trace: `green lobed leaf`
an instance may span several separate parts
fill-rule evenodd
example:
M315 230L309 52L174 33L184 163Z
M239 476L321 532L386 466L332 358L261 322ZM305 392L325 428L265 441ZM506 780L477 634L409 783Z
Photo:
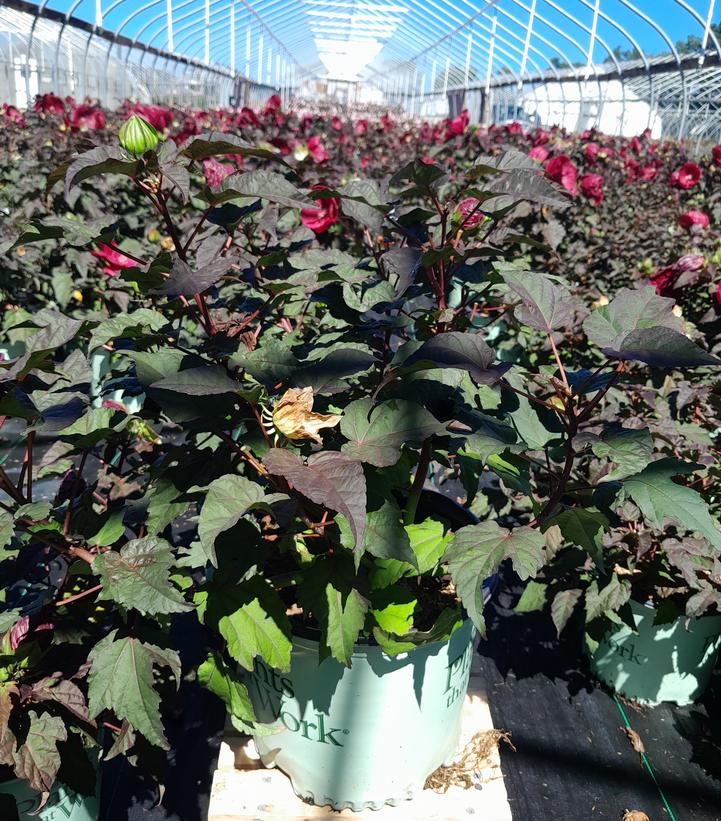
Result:
M699 533L721 551L721 532L709 512L707 504L701 495L692 489L671 481L674 476L693 473L699 466L669 457L651 463L641 472L624 480L623 485L626 491L640 509L645 519L658 529L663 531L665 518L671 519L690 531Z
M14 761L14 755L16 748L16 738L9 726L9 720L15 708L15 703L21 694L14 682L2 682L0 686L0 765L11 766ZM0 632L4 632L3 628Z
M218 653L211 653L198 668L197 675L200 684L222 700L225 704L231 716L247 724L251 723L256 719L249 693L245 684L238 680L237 673L229 669Z
M269 511L272 502L285 497L278 494L266 495L263 487L245 477L229 474L212 481L209 486L199 518L198 534L205 553L211 563L217 566L217 559L215 551L215 541L220 534L234 526L245 513L254 508L260 507Z
M32 789L42 794L41 805L45 803L47 796L55 782L61 761L60 754L57 747L58 743L67 740L67 730L62 718L45 713L39 714L31 709L27 714L29 725L25 741L14 754L15 773L17 777L25 780Z
M617 467L607 475L603 477L603 481L615 481L642 471L652 460L654 452L654 442L648 427L637 429L624 428L616 424L605 427L597 441L592 443L593 453L599 458L607 458L616 463Z
M350 667L353 648L359 633L363 626L369 603L355 588L346 595L329 583L326 587L327 613L328 620L324 630L326 645L332 656L343 665Z
M355 553L357 565L363 553L367 553L381 559L392 559L404 562L415 568L417 564L416 556L411 548L406 530L403 528L401 511L395 503L387 501L378 509L367 513L362 545ZM342 543L346 546L353 548L353 538L348 524L344 520L340 525Z
M252 670L255 658L260 657L273 668L285 671L290 668L291 640L291 630L284 604L270 584L258 576L242 582L215 586L196 597L199 603L199 617L208 625L217 629L227 643L227 650L231 657L247 670Z
M494 384L508 367L504 365L492 366L496 355L479 334L458 332L446 332L437 334L426 341L401 363L403 370L417 365L423 368L442 368L461 369L467 371L478 384Z
M462 451L465 455L480 459L484 465L492 454L500 454L507 450L514 451L523 450L524 444L519 441L519 437L514 427L491 416L475 411L468 421L472 426L472 433L468 434L464 439Z
M229 377L226 370L219 366L207 365L189 368L167 376L152 384L151 387L160 390L164 390L191 396L202 396L233 394L239 390L240 384Z
M446 608L441 613L432 627L427 631L413 631L401 636L392 636L378 627L373 628L374 637L383 651L388 655L392 657L402 653L410 652L417 647L441 641L447 641L456 629L463 624L463 619L458 609L454 608Z
M101 598L109 598L129 609L133 608L146 615L153 615L183 612L191 608L182 595L170 582L169 575L175 561L170 543L155 536L132 540L123 546L120 551L109 551L96 555L92 566L100 576L102 585Z
M631 597L631 585L629 581L620 579L614 572L607 584L599 590L598 582L594 579L586 591L585 602L586 621L590 622L608 612L617 612Z
M271 339L250 352L244 351L233 356L230 361L233 366L242 368L256 380L270 387L278 383L288 380L301 366L299 361L288 346L283 341Z
M443 523L432 519L427 519L418 523L405 525L405 529L409 539L411 549L415 556L417 563L417 572L421 575L428 573L436 569L444 555L448 544L454 536L451 532L445 533Z
M515 308L514 313L517 319L524 324L539 331L550 333L558 328L567 326L571 323L575 301L567 290L542 274L529 272L521 272L501 267L500 274L511 291L521 299L522 305Z
M485 634L482 585L485 579L494 573L505 559L510 559L516 572L524 580L535 574L544 562L544 537L539 531L526 526L510 530L500 527L496 522L488 520L477 524L464 527L457 531L447 547L444 559L448 562L450 573L462 602L470 617L480 632Z
M594 508L587 508L573 507L565 510L548 520L545 527L558 526L565 540L586 550L601 569L604 565L603 559L602 540L603 534L610 524L604 514Z
M671 298L659 296L653 286L645 286L639 289L621 288L611 302L596 309L585 319L583 327L590 341L597 345L602 349L619 347L628 333L635 330L663 326L680 332L683 328L683 321L672 313L676 301Z
M154 686L153 666L169 668L177 684L180 684L181 666L178 654L173 650L146 643L132 636L116 638L118 630L114 630L92 648L87 658L91 666L88 678L89 716L94 719L105 709L112 711L119 719L125 719L150 742L164 749L169 749L160 717L160 697Z
M14 532L14 522L13 515L5 511L0 511L0 555L10 542Z
M559 637L567 624L584 592L579 589L570 589L561 591L556 594L551 605L551 615Z
M371 597L371 607L370 612L379 628L385 632L397 635L404 635L410 631L413 625L413 618L418 602L416 598L410 590L399 585L395 585L374 591Z
M340 425L341 432L349 441L342 446L342 453L378 467L388 467L394 465L400 456L401 446L405 444L419 444L431 435L444 433L446 428L419 404L406 400L390 400L376 405L371 398L363 398L350 403L345 409Z
M89 352L91 353L100 347L116 339L134 338L158 331L168 324L168 320L161 314L153 310L145 308L138 308L131 313L119 314L100 323L93 331L89 344Z
M546 606L548 585L531 579L528 582L521 596L514 609L515 613L525 613L538 611L543 609Z
M232 175L224 179L218 192L213 192L213 202L220 203L239 197L255 197L263 199L293 208L310 208L314 207L314 202L298 189L282 175L274 172L261 169Z
M707 353L697 346L683 334L683 321L672 313L675 300L657 295L652 285L635 290L623 288L609 304L598 308L585 320L583 327L590 341L597 345L607 356L623 360L637 360L656 367L690 367L706 365L721 365L721 360Z
M89 447L106 438L113 433L112 420L116 413L112 408L92 408L70 425L56 432L58 437L72 439L73 444L80 448Z

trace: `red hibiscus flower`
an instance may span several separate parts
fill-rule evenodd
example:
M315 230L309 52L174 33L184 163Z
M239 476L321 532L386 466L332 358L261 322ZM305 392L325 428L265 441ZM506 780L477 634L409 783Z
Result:
M206 158L202 163L204 176L209 187L212 189L218 188L226 177L234 173L235 169L231 166L221 163L214 157Z
M459 116L451 120L447 121L446 130L446 138L448 139L453 136L459 136L463 134L469 122L469 116L468 111L464 109Z
M689 189L695 186L701 178L701 169L695 162L686 162L678 169L671 174L671 185L683 189Z
M52 93L38 95L35 100L34 109L36 113L44 114L63 115L65 112L65 106L63 100Z
M695 226L705 230L710 224L710 219L706 213L696 210L689 210L680 216L678 223L680 227L689 230Z
M99 248L91 253L91 255L104 262L103 272L109 276L115 277L124 269L135 267L139 264L129 257L105 244L101 243Z
M318 136L311 136L307 142L307 148L313 160L317 165L327 161L329 159L329 155Z
M659 169L657 165L653 163L643 166L638 169L637 176L641 179L645 181L651 181L656 178L659 172Z
M542 145L537 145L530 149L528 156L542 163L543 163L547 160L549 155L549 151Z
M587 162L593 165L597 160L598 155L600 150L600 146L595 143L587 143L584 147L584 157Z
M388 114L384 114L380 120L383 132L388 132L393 129L394 125L394 121L392 120Z
M719 305L721 305L721 280L717 286L715 294L716 300Z
M579 181L580 192L587 198L592 200L594 205L597 206L603 201L603 176L599 174L587 173L582 176Z
M631 150L635 153L639 154L642 148L642 143L640 139L635 135L630 141L629 145Z
M354 128L354 132L356 136L362 136L366 134L368 127L368 123L366 119L361 119L356 122Z
M558 183L573 195L577 193L576 183L577 177L577 169L565 154L560 154L548 161L545 167L546 173L549 178Z
M274 114L280 110L282 103L280 96L274 93L267 101L263 110L263 115Z
M698 278L698 272L703 269L705 262L703 255L684 255L672 264L661 268L656 271L650 280L659 295L676 298L678 290L686 286L694 284Z
M15 106L3 103L0 109L4 118L10 122L11 122L24 128L27 124L25 118Z
M716 145L712 150L712 159L713 163L716 167L721 168L721 145Z
M241 128L252 125L257 128L261 128L261 123L254 111L248 107L243 107L236 118L237 126Z
M343 130L343 123L340 117L334 115L331 120L331 125L334 130L339 131Z
M72 130L96 130L104 128L106 124L106 120L105 115L102 110L92 105L83 104L72 107L67 123Z
M360 164L362 169L366 169L370 164L371 163L371 159L368 155L361 157Z
M318 207L305 208L301 210L301 222L308 228L317 234L324 233L331 226L338 221L339 207L338 200L334 198L325 198L317 201ZM310 190L327 190L326 186L322 185L314 185Z
M517 122L513 122L506 125L506 131L508 135L512 135L514 136L523 134L523 130L521 124Z
M174 119L172 111L166 108L160 106L146 105L136 103L129 111L137 114L145 119L155 128L159 131L164 131L170 128Z
M472 227L480 223L484 220L484 215L477 199L473 197L467 197L460 202L458 206L458 211L460 215L460 221L463 227Z
M658 295L663 296L673 296L673 285L677 277L670 266L666 266L657 270L650 279L650 283L654 286Z

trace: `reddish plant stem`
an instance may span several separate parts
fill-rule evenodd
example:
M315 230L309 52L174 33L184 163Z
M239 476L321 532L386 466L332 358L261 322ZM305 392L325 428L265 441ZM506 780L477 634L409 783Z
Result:
M418 504L422 490L426 480L432 454L432 436L423 441L419 457L419 460L414 478L406 504L404 516L404 524L414 524Z
M185 244L182 249L184 254L188 254L187 253L193 240L209 215L212 210L212 206L205 210L199 219Z
M120 254L136 262L140 265L145 266L149 263L143 260L129 252L120 249L111 239L107 244L110 248Z
M24 505L27 500L20 489L15 486L5 471L0 466L0 486L7 494L9 496L20 505Z
M63 599L56 600L54 604L58 607L66 605L91 595L102 589L102 584L98 584L90 588Z
M28 435L26 457L28 469L27 472L27 496L28 502L32 502L33 494L33 449L35 436L35 432L31 431Z
M557 347L553 338L553 334L549 332L548 337L552 351L560 373L561 378L565 388L570 392L570 387L567 378L565 370L561 361Z

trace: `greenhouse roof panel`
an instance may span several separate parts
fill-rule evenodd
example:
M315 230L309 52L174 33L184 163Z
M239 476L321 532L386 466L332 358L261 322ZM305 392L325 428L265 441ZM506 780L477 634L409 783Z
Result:
M70 36L91 41L93 51L106 51L105 73L115 60L126 69L135 64L150 97L154 94L150 80L153 71L194 71L194 84L205 70L212 87L214 77L241 78L258 88L275 88L283 95L317 96L349 84L364 89L365 99L403 107L412 114L431 109L439 117L447 92L465 89L488 95L491 89L515 90L516 103L508 102L508 111L524 112L523 96L546 84L545 95L569 96L568 85L576 82L579 96L590 83L620 82L630 95L654 109L663 104L667 122L673 121L679 135L690 127L689 115L703 105L705 121L721 122L721 103L714 98L721 79L721 4L713 0L292 0L24 0L3 0L0 16L0 49L4 30L31 53L45 37L64 43ZM102 99L115 77L92 85ZM34 85L26 81L25 96L32 96ZM40 26L38 20L53 21L54 29ZM47 80L37 82L38 89L49 90ZM430 109L422 101L437 97ZM10 9L25 17L11 18ZM88 66L83 56L80 71Z

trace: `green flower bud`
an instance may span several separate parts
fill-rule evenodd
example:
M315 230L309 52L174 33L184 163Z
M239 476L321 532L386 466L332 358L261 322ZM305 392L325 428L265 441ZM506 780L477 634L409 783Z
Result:
M122 148L135 157L140 157L146 152L156 148L160 140L160 135L152 125L143 118L133 113L119 130L119 142Z

